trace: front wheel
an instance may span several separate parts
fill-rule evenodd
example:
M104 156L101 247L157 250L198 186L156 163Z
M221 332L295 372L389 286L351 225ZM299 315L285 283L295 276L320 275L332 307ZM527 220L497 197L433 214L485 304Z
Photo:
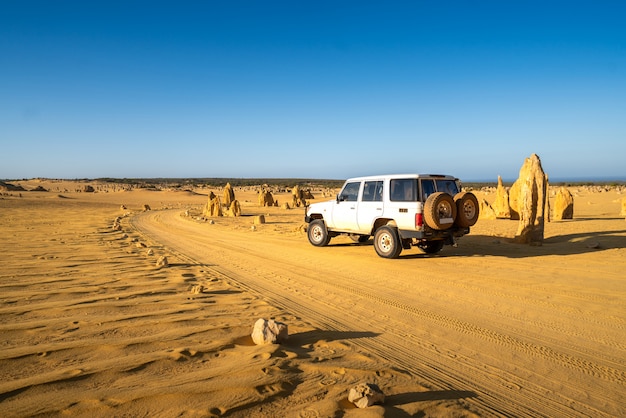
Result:
M402 247L400 239L396 230L387 226L382 226L376 232L374 238L374 246L377 253L380 257L387 258L397 258L402 251Z
M322 220L318 219L311 222L308 228L307 235L309 240L312 245L320 247L325 246L329 243L330 239L325 223Z

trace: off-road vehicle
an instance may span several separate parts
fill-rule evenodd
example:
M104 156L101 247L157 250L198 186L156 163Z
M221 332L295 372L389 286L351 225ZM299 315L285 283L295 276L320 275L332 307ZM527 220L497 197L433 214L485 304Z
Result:
M306 207L305 220L308 224L307 233L310 243L315 246L326 246L332 238L342 234L349 235L354 241L365 242L374 236L374 247L378 255L385 258L397 258L403 249L408 249L413 245L430 254L439 252L445 245L456 245L456 239L470 232L470 227L476 223L479 213L478 201L473 193L461 191L461 184L457 178L447 175L419 174L396 174L353 178L346 181L336 199L312 204Z

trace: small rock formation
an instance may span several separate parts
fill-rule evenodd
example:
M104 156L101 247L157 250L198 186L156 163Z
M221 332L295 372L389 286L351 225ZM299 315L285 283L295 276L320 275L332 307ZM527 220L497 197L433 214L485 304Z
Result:
M561 187L557 192L554 205L553 216L555 220L569 219L573 219L574 207L574 200L572 195L570 191L565 187Z
M258 200L259 206L264 207L274 206L275 204L274 198L269 190L262 189L259 193L258 198Z
M548 189L548 178L542 168L540 159L536 154L532 154L524 163L520 170L519 177L516 181L519 185L520 192L518 196L519 223L517 232L515 238L515 242L541 246L544 238L544 226L545 220L548 215L547 207L548 203L547 195Z
M498 185L496 191L495 201L493 205L493 209L495 213L495 217L498 218L508 219L511 218L511 212L509 202L509 194L506 188L504 187L501 176L498 176Z
M166 256L161 256L157 259L156 263L156 267L159 268L168 267L169 265L168 260Z
M369 383L361 383L349 390L348 401L360 408L365 408L377 404L382 404L385 400L385 396L381 389L377 385Z
M240 204L238 200L233 200L230 204L228 211L229 216L236 217L241 216L241 208Z
M620 216L626 216L626 197L624 197L621 202L621 209Z
M151 209L151 208L148 204L144 204L143 207L143 211L150 211Z
M223 191L223 203L226 207L230 207L231 203L235 200L235 195L232 186L228 183L227 183Z
M153 249L148 249L146 253L146 255L150 256L154 255L154 253Z
M479 203L479 218L482 219L493 220L497 218L496 215L495 211L491 205L484 199L482 199Z
M256 321L251 336L254 343L258 345L280 343L285 341L288 337L288 326L286 324L272 320L268 320L261 318Z
M508 192L509 196L509 202L510 220L520 220L520 215L519 202L521 190L521 183L518 178L512 185Z
M120 206L120 210L127 210L127 207L123 204Z
M209 217L218 217L222 216L222 209L220 199L212 191L209 195L207 204L204 208L203 215Z
M259 216L255 216L253 223L256 225L263 224L265 223L265 216L263 215L257 215Z
M90 185L85 185L82 192L91 193L95 192L95 189Z
M292 190L292 207L302 207L306 206L306 203L305 192L297 185L296 184Z
M190 290L191 293L194 294L200 294L204 292L204 286L199 284L197 285L193 285Z

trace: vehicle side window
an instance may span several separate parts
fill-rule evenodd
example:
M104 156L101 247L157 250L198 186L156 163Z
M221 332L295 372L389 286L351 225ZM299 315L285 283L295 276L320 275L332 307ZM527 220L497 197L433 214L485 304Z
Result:
M392 179L390 182L391 193L390 200L393 201L410 201L414 202L418 200L418 187L416 179Z
M433 180L422 180L421 182L423 197L423 201L425 202L428 197L435 192L435 185Z
M339 201L357 201L360 186L360 182L353 182L351 183L347 183L344 187L339 196Z
M452 180L438 180L436 181L437 189L438 191L447 193L453 196L459 192L456 182Z
M362 201L382 201L383 191L383 181L366 181L364 184L364 188L363 192Z

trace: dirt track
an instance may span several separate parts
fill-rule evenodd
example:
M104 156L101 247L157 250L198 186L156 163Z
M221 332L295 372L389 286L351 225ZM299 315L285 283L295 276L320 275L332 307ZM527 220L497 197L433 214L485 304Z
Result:
M134 217L131 224L148 239L162 244L180 259L204 266L215 274L257 294L272 305L284 309L322 332L345 337L368 353L390 362L430 389L429 398L464 399L481 415L529 416L617 416L626 414L623 397L626 387L626 319L623 314L623 266L605 262L624 252L623 247L592 254L582 241L576 247L556 231L543 247L518 246L490 236L493 224L484 220L456 248L446 247L440 256L425 256L415 249L403 252L401 259L387 260L377 257L370 242L359 246L346 238L334 238L328 248L314 248L287 223L263 224L256 230L230 227L228 219L212 225L183 218L179 209L147 212ZM623 240L623 220L598 220L610 240ZM581 228L595 229L595 223L581 224Z

